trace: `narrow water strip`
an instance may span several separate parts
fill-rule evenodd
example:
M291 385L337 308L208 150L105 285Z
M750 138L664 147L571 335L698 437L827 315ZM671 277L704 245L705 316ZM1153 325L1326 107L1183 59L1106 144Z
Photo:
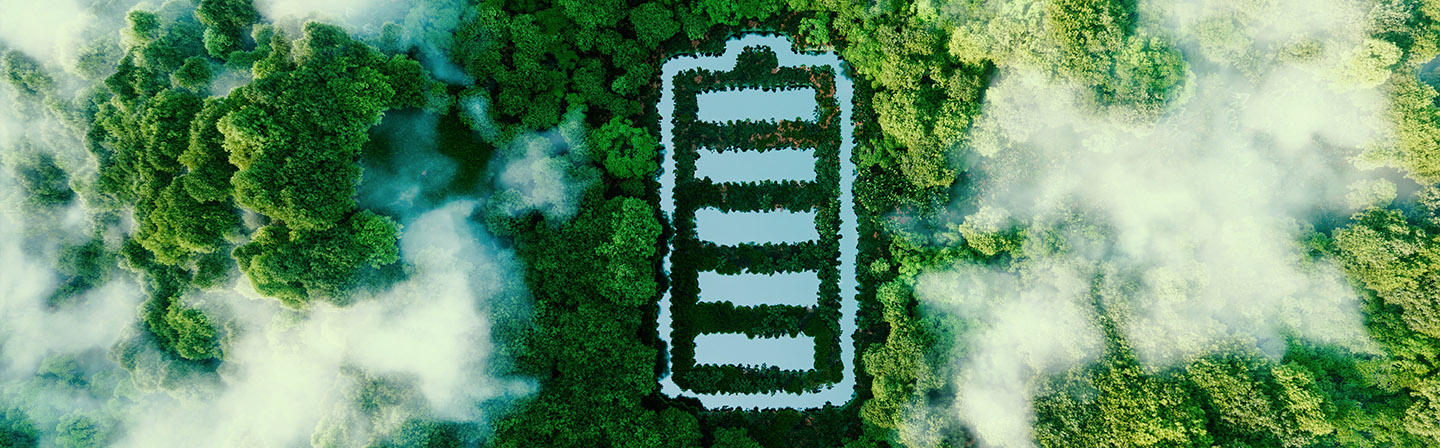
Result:
M856 172L851 160L853 149L852 97L853 82L845 76L842 62L834 53L798 54L786 38L770 35L750 34L733 38L727 42L724 53L718 56L681 55L668 59L662 66L660 99L657 105L664 154L659 193L661 210L673 217L675 213L674 190L676 184L673 134L674 130L674 76L683 71L698 68L721 71L733 69L737 57L744 48L750 46L767 46L774 50L782 66L831 66L835 72L835 98L840 107L841 143L839 155L840 165L840 285L840 347L845 372L839 382L816 393L795 394L781 393L746 394L701 394L682 390L668 374L660 379L662 393L671 396L689 395L698 398L705 407L713 409L724 407L753 408L817 408L826 404L843 405L854 398L856 382L853 374L856 358L853 336L857 329L857 314L855 264L858 236L852 193ZM666 291L660 304L658 320L660 337L668 345L671 341L670 293ZM709 355L701 355L713 347L707 343L705 347L696 347L697 360L707 360ZM662 262L668 271L671 262L668 253ZM804 369L813 369L813 361ZM814 353L812 344L806 352Z

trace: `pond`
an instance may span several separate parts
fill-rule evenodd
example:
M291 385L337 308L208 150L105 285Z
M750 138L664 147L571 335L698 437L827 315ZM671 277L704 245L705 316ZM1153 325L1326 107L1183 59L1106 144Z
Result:
M743 243L795 243L816 240L818 235L815 225L816 213L812 211L808 212L775 211L753 212L724 212L715 209L705 208L696 211L696 233L700 239L722 245L735 245Z
M783 370L809 370L814 368L813 350L815 338L802 335L797 337L759 338L752 339L743 334L702 334L695 338L696 352L695 360L697 364L709 364L766 365L778 367ZM767 402L783 402L784 400L765 399L769 396L763 396L748 400L754 406L767 406Z
M686 395L698 398L706 408L816 408L828 403L840 406L850 401L854 393L853 363L856 359L852 334L856 331L855 266L857 232L851 192L855 174L850 159L853 148L851 116L853 83L844 76L840 59L832 53L799 55L785 38L752 34L731 39L720 57L678 56L666 62L662 70L662 93L658 108L661 119L662 145L673 149L674 75L692 69L730 70L744 47L767 46L776 52L781 66L832 66L836 74L836 98L841 107L840 232L840 345L844 376L841 381L812 394L698 394L681 389L668 375L661 380L662 392L671 396ZM818 239L814 212L771 211L726 213L713 209L695 210L697 238L722 245L749 243L793 243ZM815 151L810 148L778 148L758 151L716 151L702 148L696 162L695 178L709 178L713 182L816 181ZM707 302L729 301L739 306L774 305L816 306L821 282L817 272L724 275L713 272L699 272L699 300ZM695 360L697 364L769 365L792 370L814 369L815 339L811 337L749 338L742 334L701 334L695 338ZM722 122L746 120L814 119L819 114L813 88L774 91L734 90L697 94L697 118L703 121ZM661 208L667 215L674 216L675 159L667 150L660 182ZM670 297L668 291L660 304L659 333L668 348L671 343ZM670 268L668 256L663 265Z
M791 120L800 119L813 120L818 106L815 99L816 92L812 87L772 91L765 91L749 89L699 93L696 98L697 104L697 118L702 121L721 122L744 120L758 120L777 121L783 119Z
M778 305L805 306L814 306L820 290L820 280L818 274L813 271L781 273L766 275L744 273L729 275L708 271L698 274L699 300L703 302L722 302L727 301L739 306Z
M712 182L723 183L759 182L764 180L809 182L815 180L814 170L800 168L813 164L816 158L814 148L785 148L760 151L724 151L702 150L696 162L695 178L702 179L709 178Z

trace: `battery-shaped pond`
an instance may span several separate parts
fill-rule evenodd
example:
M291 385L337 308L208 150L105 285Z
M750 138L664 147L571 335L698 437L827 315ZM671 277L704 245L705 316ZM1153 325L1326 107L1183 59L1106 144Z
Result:
M669 375L661 381L664 393L697 396L706 407L814 408L829 403L840 406L852 398L854 353L856 224L851 191L855 172L852 164L851 83L844 77L840 60L832 53L795 53L786 38L751 35L730 40L721 56L672 58L663 66L663 91L659 107L665 152L660 197L672 229L665 265L670 283L661 306L660 333L669 351Z

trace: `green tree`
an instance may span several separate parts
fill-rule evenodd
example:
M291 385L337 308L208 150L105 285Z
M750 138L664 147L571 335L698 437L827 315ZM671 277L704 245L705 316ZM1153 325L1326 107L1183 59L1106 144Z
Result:
M5 81L23 95L34 97L43 97L51 93L55 87L55 80L32 58L16 50L6 50L0 56L0 73L4 74Z
M76 195L69 185L69 175L55 163L54 157L48 153L40 153L32 157L24 158L13 165L16 177L20 185L26 192L25 199L26 205L33 207L48 208L69 204Z
M191 57L186 59L182 66L172 75L172 81L176 86L194 90L198 90L207 86L213 77L214 73L209 63L205 58L199 57Z
M655 137L645 129L635 127L627 120L616 116L604 125L592 131L589 137L589 145L595 158L600 161L612 176L623 179L651 177L658 170L659 144Z
M652 260L655 255L661 231L654 207L642 200L628 197L620 197L609 200L603 207L611 216L610 221L612 237L595 250L603 258L606 268L600 281L601 293L623 306L638 306L653 299L657 288Z
M196 115L190 126L188 147L176 158L189 171L181 178L184 191L197 201L212 202L229 202L233 191L231 178L238 169L229 162L229 156L224 147L224 136L217 127L218 120L233 111L236 102L223 97L207 98L202 108Z
M200 0L195 13L200 22L206 26L204 33L204 46L209 56L223 60L228 59L232 52L242 50L242 43L245 36L245 30L259 19L259 14L254 8L252 0Z
M1131 120L1143 122L1157 120L1168 105L1181 102L1188 93L1189 72L1188 65L1179 51L1162 38L1137 35L1131 37L1116 55L1113 73L1108 81L1101 86L1099 100L1103 104L1118 105L1131 116Z
M1401 213L1391 210L1372 208L1355 216L1353 225L1335 233L1335 242L1340 254L1340 263L1368 288L1387 303L1401 307L1403 320L1413 330L1431 337L1440 338L1440 300L1435 293L1440 287L1440 236L1432 236L1423 229L1410 225Z
M174 331L176 337L174 347L178 354L185 359L198 360L221 359L222 355L216 328L200 310L186 307L174 301L168 309L165 316L165 321Z
M61 447L70 448L98 448L110 445L113 433L111 428L91 416L76 412L61 417L55 429L57 434L56 440Z
M1404 422L1405 428L1412 434L1421 438L1428 444L1440 444L1440 380L1431 378L1417 385L1417 393L1419 400L1406 411Z
M25 414L19 409L11 408L0 413L0 446L19 448L33 448L39 446L39 433Z
M763 448L760 444L748 436L746 429L742 428L717 428L714 437L714 443L710 446L713 448Z
M708 15L712 23L734 26L747 19L763 20L777 13L784 5L781 0L700 0L696 7L698 11Z
M656 47L680 31L680 24L675 20L671 10L656 2L646 2L630 10L628 18L639 40L640 44L646 47Z
M294 54L279 40L270 55L257 64L256 81L231 93L236 108L218 121L231 162L239 168L232 178L236 202L299 230L326 230L355 209L354 189L361 173L356 159L364 142L368 140L367 130L378 122L385 109L426 106L425 98L439 89L438 83L420 77L423 73L413 60L387 58L368 46L350 39L341 28L311 22L304 25L305 35L294 43Z
M399 257L397 242L401 226L389 218L366 211L359 211L326 230L316 231L293 229L282 223L273 223L258 230L250 242L236 248L233 254L240 267L260 293L279 299L288 306L302 309L311 299L321 299L344 305L347 295L356 287L364 267L376 268L396 262Z
M1105 82L1114 56L1124 45L1126 36L1133 26L1134 4L1133 0L1050 0L1045 2L1045 32L1060 49L1060 66L1063 71L1089 84L1099 84Z

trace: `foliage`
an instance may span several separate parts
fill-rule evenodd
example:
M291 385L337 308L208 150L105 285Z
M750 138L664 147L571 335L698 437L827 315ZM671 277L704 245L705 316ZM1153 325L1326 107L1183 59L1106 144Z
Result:
M201 0L198 4L195 14L201 23L207 27L204 33L204 45L208 55L214 58L225 60L234 52L242 49L246 35L245 30L259 19L259 15L252 4L252 0Z
M621 305L640 306L658 293L650 261L656 252L656 244L661 231L654 207L637 198L617 197L608 201L602 209L613 216L610 223L613 236L595 251L601 256L608 271L600 284L602 296L611 298Z
M63 73L15 49L0 52L0 80L17 97L20 119L48 116L80 133L95 162L93 181L85 163L11 150L4 155L32 210L53 210L76 204L107 209L93 235L60 245L54 253L62 283L47 305L59 308L106 281L115 260L139 275L145 295L137 328L111 350L140 390L217 380L228 331L222 318L185 304L188 293L223 284L238 266L258 291L296 309L321 299L343 305L374 269L397 269L399 223L355 204L361 152L379 119L393 109L447 110L451 94L464 89L465 120L501 157L541 155L523 168L575 187L571 213L536 213L519 187L495 192L486 221L522 259L535 310L534 325L496 318L520 373L535 378L541 389L494 423L493 446L894 446L932 443L901 431L909 425L947 432L942 446L973 445L954 419L938 412L956 393L947 378L954 324L927 317L912 293L916 273L955 262L1005 264L1021 257L1027 230L997 219L925 227L953 198L975 194L964 171L966 137L996 66L1034 64L1082 87L1081 102L1126 122L1154 121L1189 93L1189 63L1169 36L1138 30L1134 0L1064 0L997 2L782 0L453 2L452 33L389 23L375 42L356 41L340 27L306 22L297 39L262 19L251 0L203 0L127 12L124 48L102 38L75 49L77 75L102 84L74 92ZM1314 255L1330 251L1363 293L1367 328L1384 353L1366 354L1291 340L1282 360L1224 349L1160 371L1141 366L1113 330L1101 360L1045 380L1036 399L1035 438L1044 446L1428 446L1440 444L1440 273L1440 161L1435 78L1413 74L1437 50L1436 2L1381 1L1371 6L1372 37L1362 42L1340 76L1389 89L1394 138L1365 152L1365 161L1396 167L1427 186L1421 194L1357 214L1347 227L1312 237ZM855 85L856 198L861 240L729 248L693 243L693 214L659 215L654 192L662 149L679 156L681 172L693 172L695 143L750 151L790 141L816 146L824 164L832 164L839 117L826 94L819 125L784 124L779 132L758 123L680 123L676 148L660 148L656 129L657 67L672 54L705 52L742 30L780 31L842 54ZM861 273L823 271L826 285L839 275L860 275L858 360L839 360L836 290L823 290L815 307L752 307L678 302L677 312L699 317L677 325L676 348L659 343L656 302L662 290L694 295L693 270L770 272L821 268L842 243L861 245ZM685 367L685 332L816 336L818 375ZM833 178L810 184L685 182L675 193L689 208L821 210L820 234L836 232ZM656 379L666 371L674 354L676 380L696 390L799 391L831 382L848 367L860 385L851 404L808 410L712 410L658 393ZM827 93L841 73L773 67L773 54L751 50L735 73L691 72L703 89L813 85ZM395 420L374 446L472 446L488 429L427 417ZM1198 22L1198 55L1248 74L1256 57L1230 17ZM54 444L97 447L113 442L114 429L98 416L76 413L59 418ZM0 417L0 446L37 446L41 432L18 410ZM405 392L371 380L357 395L372 419L404 398ZM431 79L443 66L432 50L459 66L468 85L447 87ZM1327 50L1306 40L1282 45L1288 61L1315 60ZM222 96L211 95L210 81L229 72L251 81ZM55 382L86 382L60 360L42 367ZM675 238L676 273L659 271L665 238ZM134 232L115 242L120 215L133 216ZM416 36L439 48L399 47Z
M715 431L714 442L711 446L713 448L761 448L762 446L748 436L744 428L719 428Z
M1440 430L1435 419L1437 384L1432 378L1440 365L1440 339L1437 335L1437 318L1440 314L1440 301L1435 300L1440 284L1436 275L1440 270L1440 237L1434 236L1435 228L1424 224L1418 225L1396 210L1372 208L1352 216L1352 225L1334 233L1334 246L1341 263L1351 277L1366 288L1367 325L1373 338L1385 347L1390 358L1386 371L1389 390L1407 391L1411 400L1402 417L1398 416L1399 403L1391 406L1391 417L1402 421L1410 436L1393 436L1409 445L1440 443Z
M217 330L196 310L186 308L176 300L186 291L194 260L229 246L226 237L238 231L240 222L237 210L227 197L193 196L183 186L194 182L191 171L177 159L190 147L192 122L209 106L215 105L193 91L176 84L185 77L172 75L201 56L200 27L193 19L162 20L156 13L133 9L127 16L136 45L128 49L113 75L105 79L108 94L94 113L94 126L89 130L90 150L100 164L96 190L116 202L133 206L138 229L121 251L127 267L145 276L149 299L141 306L141 319L152 338L167 352L182 360L199 361L219 359Z
M294 42L286 41L282 32L274 34L271 53L256 63L256 81L233 91L229 96L239 104L217 122L231 163L239 169L231 179L236 203L272 218L296 230L319 231L330 229L355 210L354 187L361 174L356 159L367 137L366 130L377 123L387 108L431 106L439 85L426 79L417 62L402 56L387 57L361 43L351 40L341 28L311 22L304 27L304 36Z
M31 448L39 446L39 433L24 413L18 409L7 409L0 413L0 446L20 448Z
M71 413L62 417L56 427L57 441L61 447L72 448L96 448L110 445L115 435L114 431L103 422L84 414L78 413Z
M1433 236L1423 229L1411 226L1398 211L1373 208L1356 216L1354 225L1335 233L1335 245L1342 255L1340 259L1344 267L1387 304L1403 309L1402 318L1410 329L1433 338L1440 338L1440 302L1433 292L1440 288L1440 236Z
M292 228L282 222L261 227L249 242L235 249L234 256L240 267L252 281L257 291L280 300L290 306L300 308L309 300L322 299L344 305L350 292L357 286L357 270L367 267L376 268L396 262L399 257L397 242L401 226L389 218L366 211L360 211L324 230L315 231Z
M654 157L658 152L658 140L644 129L635 127L627 120L615 117L601 127L591 132L589 142L597 160L601 161L609 174L617 178L623 179L649 177L658 169L658 164Z
M43 96L50 93L55 87L55 80L43 70L37 61L17 50L6 50L0 56L0 71L4 76L4 80L17 91L26 96Z
M12 166L21 188L25 190L25 202L28 207L50 208L69 204L75 196L74 192L69 186L69 176L57 165L53 156L47 153L42 153L34 157L26 158Z
M208 85L214 74L209 62L205 58L199 57L191 57L186 59L182 66L174 72L172 81L176 86L194 90L200 89Z

